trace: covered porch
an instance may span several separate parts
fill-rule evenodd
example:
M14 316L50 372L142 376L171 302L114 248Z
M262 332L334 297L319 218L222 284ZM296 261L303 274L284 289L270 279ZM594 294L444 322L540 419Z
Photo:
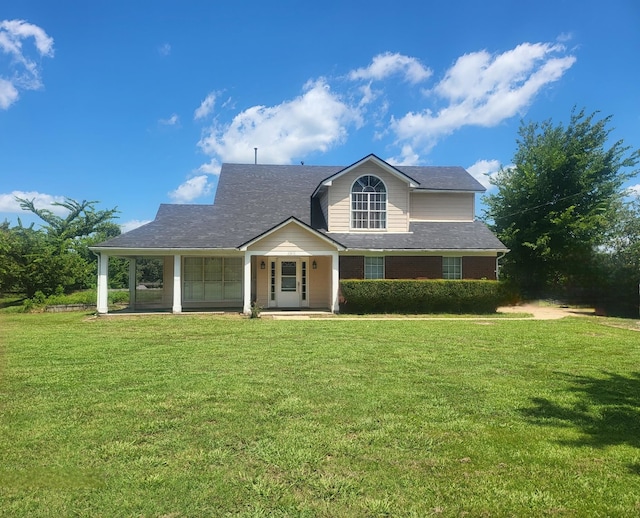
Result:
M129 261L130 311L164 311L178 313L185 311L240 311L250 314L252 302L266 310L319 310L338 311L339 275L339 251L343 247L293 218L234 250L152 249L112 249L105 247L92 248L98 255L97 310L99 314L108 314L109 257L126 257ZM159 278L150 283L140 281L140 264L150 260L157 261Z

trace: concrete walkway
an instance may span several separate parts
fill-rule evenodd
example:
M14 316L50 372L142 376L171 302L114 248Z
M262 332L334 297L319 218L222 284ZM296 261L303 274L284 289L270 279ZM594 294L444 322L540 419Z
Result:
M506 314L513 313L526 313L531 314L533 319L544 320L552 320L561 319L570 316L594 316L595 312L593 308L572 308L553 305L546 305L538 303L528 303L514 306L510 306L498 308L498 313L502 313Z
M328 312L316 311L263 311L260 316L276 320L302 320L332 318L338 318L342 320L405 320L409 319L432 320L453 320L457 319L490 320L506 320L498 316L482 316L440 317L436 316L404 315L347 316L343 315L339 317ZM564 318L568 316L586 316L595 314L594 310L589 308L581 309L562 307L554 305L548 305L537 303L530 303L498 308L497 314L518 314L524 316L515 316L507 320L555 320Z

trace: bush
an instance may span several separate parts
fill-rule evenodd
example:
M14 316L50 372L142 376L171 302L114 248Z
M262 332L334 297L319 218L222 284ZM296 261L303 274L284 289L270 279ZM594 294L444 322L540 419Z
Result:
M95 306L97 297L97 290L83 290L68 294L57 293L47 297L39 291L30 299L26 299L23 304L23 308L25 312L41 310L46 306L69 305L79 304L90 306ZM129 302L129 292L125 290L109 291L108 296L108 300L109 304L125 304Z
M263 308L262 307L258 305L256 301L252 301L250 308L250 318L254 319L255 318L260 318L260 314Z
M344 302L340 308L342 312L357 313L463 313L481 314L495 313L498 307L507 303L515 295L503 282L483 280L342 280L341 287Z

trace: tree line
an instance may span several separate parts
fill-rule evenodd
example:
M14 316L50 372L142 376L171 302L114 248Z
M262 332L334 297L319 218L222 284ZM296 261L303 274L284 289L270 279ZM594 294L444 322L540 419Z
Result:
M69 198L53 204L66 210L66 216L59 216L49 209L38 209L32 200L16 198L22 209L38 216L44 223L37 229L34 224L24 226L19 218L16 226L11 227L7 220L0 224L0 293L20 293L31 299L39 291L46 296L56 293L67 293L96 286L97 258L88 247L121 234L120 227L113 221L118 209L96 210L97 201L85 201L79 202ZM128 264L123 259L111 258L110 263L110 282L113 287L126 287L128 283Z
M590 113L573 108L567 125L555 124L551 121L521 123L512 164L502 169L490 179L495 189L483 198L486 205L484 220L510 250L502 260L500 278L511 284L523 298L553 298L596 305L611 313L638 316L640 272L640 201L637 194L627 192L623 185L638 173L635 168L640 158L640 153L620 140L611 143L611 117L598 118L598 112ZM98 210L95 201L76 201L68 198L56 205L67 210L66 217L58 216L50 210L36 208L33 200L18 199L21 207L39 217L44 224L39 228L24 227L20 221L12 228L7 221L0 225L0 292L20 292L31 298L39 290L45 295L92 287L96 284L97 259L88 247L120 234L120 227L113 221L118 209ZM110 258L110 287L128 286L128 263L124 259Z
M640 204L637 194L626 191L622 186L639 172L633 168L638 164L640 153L620 140L611 143L611 116L598 119L598 114L574 109L566 126L552 121L521 123L513 165L501 169L491 180L496 191L483 198L487 206L485 220L510 251L503 260L502 277L514 285L525 298L555 297L571 301L594 304L612 313L638 314L638 288L640 280Z

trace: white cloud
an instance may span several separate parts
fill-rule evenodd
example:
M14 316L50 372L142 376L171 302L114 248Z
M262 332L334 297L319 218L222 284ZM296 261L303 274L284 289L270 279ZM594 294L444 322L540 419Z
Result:
M346 138L348 125L360 123L358 111L342 101L332 92L324 78L306 83L302 94L298 97L275 106L253 106L236 115L228 124L215 123L203 136L198 144L203 151L211 157L210 161L200 166L195 175L168 194L173 201L186 203L211 193L212 187L208 176L220 174L220 161L252 163L255 155L254 148L258 147L258 160L263 163L291 163L294 159L315 151L326 151ZM216 94L211 92L194 114L195 119L206 117L215 104Z
M557 37L557 41L561 43L565 43L570 41L572 40L574 36L572 32L565 32L567 33L562 33Z
M165 119L160 119L158 124L170 126L174 126L179 125L179 117L178 115L174 113L169 118Z
M213 158L211 161L205 164L201 165L198 169L199 172L211 175L220 175L221 165L217 159Z
M0 109L6 109L17 100L19 96L19 92L11 82L4 79L0 78Z
M14 191L10 193L0 193L0 212L20 214L28 213L22 209L16 198L20 198L28 200L33 200L34 204L37 209L47 209L58 215L65 215L69 212L66 208L54 205L51 203L60 203L65 201L65 197L41 193L34 191Z
M374 90L371 88L371 84L367 84L360 87L360 91L362 96L359 104L362 106L369 104L375 101L379 97L381 92L378 90Z
M120 224L121 232L124 233L128 232L134 229L144 225L150 222L150 220L130 220L130 221Z
M640 184L637 184L627 187L627 191L629 196L640 196Z
M404 80L412 84L416 84L427 79L432 75L432 71L420 63L418 59L397 53L386 52L375 56L369 66L364 68L359 68L350 72L348 76L350 80L383 80L395 74L403 74Z
M198 144L205 153L218 156L224 161L251 163L254 157L254 148L259 147L259 160L264 163L291 163L293 159L315 151L325 152L333 146L340 143L346 138L348 125L360 123L358 111L341 101L323 78L306 84L302 95L294 99L272 107L262 106L253 106L236 115L230 123L225 125L215 124Z
M209 193L213 189L206 176L219 174L221 162L253 163L254 148L258 148L258 162L288 164L304 158L311 153L323 153L344 142L351 131L367 125L373 128L372 142L378 142L391 136L397 149L390 162L399 165L417 165L441 138L467 125L490 127L518 114L522 114L544 87L561 78L577 59L557 43L524 43L501 54L490 54L486 50L463 55L443 74L442 79L426 92L420 86L434 74L416 58L396 53L386 52L374 56L369 65L332 80L323 77L307 82L298 97L271 106L255 105L236 113L231 98L221 103L220 91L208 93L194 113L194 120L206 119L216 111L212 125L204 130L198 145L210 160L191 173L188 180L170 194L175 201L186 202ZM403 95L397 88L403 88L415 93L426 93L423 106L414 111L393 115L393 97ZM486 186L488 178L484 175L498 162L486 160L471 166L471 170ZM333 81L346 87L338 94L329 86ZM393 77L398 80L392 83L381 81ZM225 119L223 114L232 112L234 116Z
M491 188L490 178L496 174L501 168L501 163L497 160L486 160L482 159L477 161L472 165L466 168L469 173L487 189Z
M209 180L209 176L218 176L222 166L216 158L212 158L209 162L201 165L197 170L195 176L187 180L176 189L168 194L175 203L188 203L200 197L209 195L211 193L213 186Z
M391 157L386 161L392 165L401 166L409 166L418 165L420 162L420 157L413 149L410 145L403 145L399 156Z
M19 90L36 90L42 87L42 82L40 76L40 62L31 58L23 46L23 42L33 38L36 52L41 57L53 57L54 53L53 46L54 40L46 34L44 30L37 26L22 20L2 20L0 24L0 51L10 56L11 60L10 67L10 76L0 77L0 109L7 109L19 99Z
M171 51L171 45L168 43L164 43L158 47L158 53L163 57L170 55Z
M193 200L209 194L211 190L211 186L208 181L208 175L204 174L205 175L199 175L189 179L173 191L169 192L169 197L176 203L187 203Z
M543 87L559 79L577 61L574 56L564 54L565 48L560 44L537 43L525 43L498 55L492 55L485 51L467 54L459 58L430 93L435 97L444 101L444 106L435 113L429 109L418 112L411 112L398 119L392 118L392 127L396 134L398 142L410 142L415 147L422 146L428 150L442 137L464 126L471 125L486 127L495 126L504 120L524 111Z
M22 60L24 59L22 51L22 40L30 37L34 38L36 47L40 55L52 57L54 52L53 49L53 39L47 35L45 31L39 27L22 20L4 20L0 22L0 47L7 53L14 55L15 58Z
M195 111L194 114L194 119L196 120L201 119L206 117L212 113L214 108L217 95L215 92L210 92Z

